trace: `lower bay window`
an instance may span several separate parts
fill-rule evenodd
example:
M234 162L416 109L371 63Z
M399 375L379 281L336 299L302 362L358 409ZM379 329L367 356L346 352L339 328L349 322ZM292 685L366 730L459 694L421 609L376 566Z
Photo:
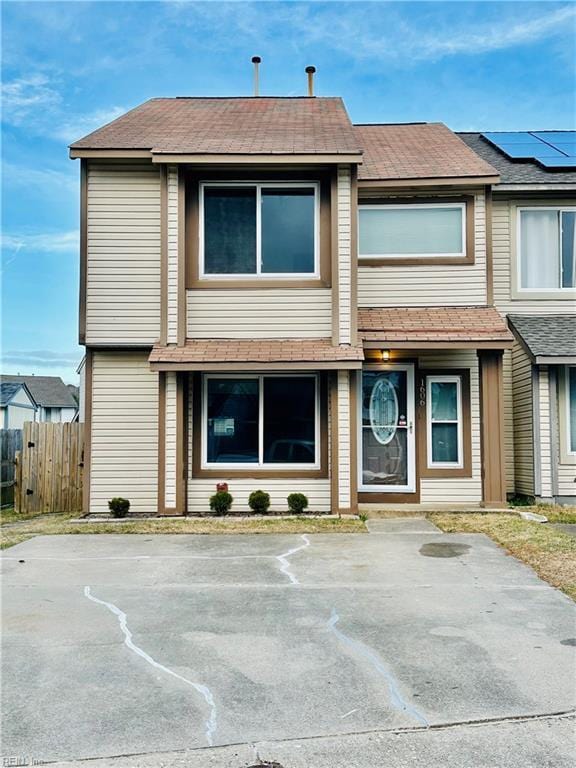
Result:
M320 417L318 376L309 374L282 375L276 374L257 374L225 375L204 375L202 382L202 467L208 469L222 469L228 467L232 469L297 469L314 470L320 467L319 442Z

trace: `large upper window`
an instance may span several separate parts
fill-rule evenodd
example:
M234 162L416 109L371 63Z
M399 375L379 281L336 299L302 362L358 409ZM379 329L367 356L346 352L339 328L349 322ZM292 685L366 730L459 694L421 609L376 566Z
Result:
M428 467L433 468L437 467L458 468L463 466L463 434L462 411L462 393L461 380L460 376L441 375L427 377L427 427Z
M466 257L466 203L441 203L415 204L362 204L359 209L359 257L367 259L374 258L441 257Z
M203 277L308 277L318 276L318 185L314 183L207 183L200 185L200 272Z
M319 416L318 401L318 381L315 375L280 376L276 375L248 375L232 376L208 375L204 377L203 402L203 454L204 466L259 467L287 465L291 468L301 466L310 469L317 467L319 462L318 449Z
M548 208L519 208L519 286L521 290L548 291L553 290L572 289L576 288L576 240L575 236L576 208Z

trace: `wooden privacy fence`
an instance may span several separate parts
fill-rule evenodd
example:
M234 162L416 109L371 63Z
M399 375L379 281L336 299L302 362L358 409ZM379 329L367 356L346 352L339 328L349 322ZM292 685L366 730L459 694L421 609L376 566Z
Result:
M22 430L18 429L12 429L6 430L2 429L0 432L0 456L1 460L0 477L1 507L10 507L14 505L15 468L16 452L20 450L22 446Z
M24 424L21 451L16 454L16 479L14 499L16 510L23 514L43 512L79 512L82 508L82 488L84 445L84 425L80 423L29 423Z

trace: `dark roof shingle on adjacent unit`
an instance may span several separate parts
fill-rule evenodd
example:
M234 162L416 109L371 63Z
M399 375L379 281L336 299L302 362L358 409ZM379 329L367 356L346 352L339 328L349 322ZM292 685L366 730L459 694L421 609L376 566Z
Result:
M44 376L33 376L1 375L0 382L19 383L25 383L37 404L43 407L77 407L77 403L60 377Z
M413 124L389 124L355 125L354 129L359 143L363 151L363 162L359 169L359 180L374 180L441 179L475 177L496 177L499 173L490 163L480 157L443 123L415 123Z
M358 313L359 334L364 341L401 346L434 345L446 343L452 345L460 343L501 346L510 346L513 338L500 314L492 307L473 306L463 307L440 307L397 307L360 309Z
M342 100L335 97L248 97L226 98L183 98L153 98L71 145L71 149L149 150L155 153L196 154L247 154L359 154L357 139Z
M0 381L0 406L5 406L9 404L18 391L22 388L26 391L27 396L33 399L29 391L24 383Z
M507 316L509 323L514 333L537 362L539 358L562 358L571 357L576 360L576 315L514 315Z
M567 184L576 185L576 171L544 169L534 160L511 160L483 137L481 133L458 132L457 134L472 150L498 170L501 184Z

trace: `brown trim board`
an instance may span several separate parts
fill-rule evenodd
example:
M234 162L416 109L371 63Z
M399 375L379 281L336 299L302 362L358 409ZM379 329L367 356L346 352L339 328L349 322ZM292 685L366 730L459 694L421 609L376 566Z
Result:
M255 469L231 470L227 468L206 469L201 467L201 417L196 415L202 413L201 404L202 390L201 373L195 373L192 388L192 478L211 478L224 480L230 478L325 478L329 477L328 458L328 413L327 400L328 396L326 375L320 374L319 378L320 398L320 469L306 470Z
M84 374L85 378L84 403L84 442L83 465L83 514L89 514L90 510L91 468L92 412L93 384L93 353L91 349L87 348L85 354L85 369Z
M480 351L478 355L480 380L480 416L482 471L482 498L484 506L506 506L506 490L503 396L503 355L501 351Z
M493 207L492 188L488 184L485 188L485 237L486 259L486 299L487 305L492 306L494 301L494 273L493 250Z
M84 345L86 341L87 289L87 217L88 195L88 176L87 161L83 159L80 166L80 268L79 291L79 343Z
M176 376L176 506L177 514L185 515L187 510L187 426L188 422L187 413L187 376L178 373Z
M338 413L338 375L337 371L333 371L327 374L329 387L330 409L330 499L331 511L336 512L339 507L339 476Z
M166 417L166 374L163 372L159 372L158 377L158 488L157 513L161 515L165 514L165 439Z
M161 230L161 258L160 281L160 344L165 345L167 341L168 311L168 182L167 178L168 172L166 165L161 165L160 170L160 208Z

